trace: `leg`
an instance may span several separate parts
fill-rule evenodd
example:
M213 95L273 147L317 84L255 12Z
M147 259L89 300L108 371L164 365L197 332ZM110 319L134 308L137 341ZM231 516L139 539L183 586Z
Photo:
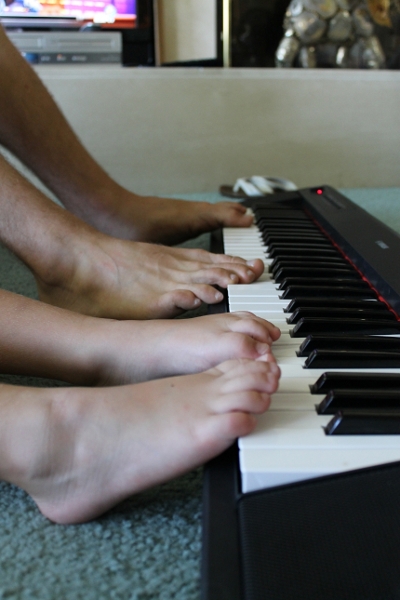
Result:
M36 74L10 42L0 27L0 142L12 152L34 172L70 211L94 227L107 234L125 239L163 243L175 243L222 226L249 226L252 220L241 206L231 202L214 205L154 198L145 198L127 191L111 179L84 148Z
M228 361L202 374L167 379L127 386L97 390L81 388L57 389L32 389L0 385L0 477L23 488L33 498L44 515L60 524L86 521L99 515L128 496L177 476L205 462L231 445L236 437L248 434L255 426L254 414L262 413L269 407L271 393L277 389L279 370L276 365L258 361Z
M255 280L263 271L263 263L259 260L247 262L238 258L216 255L204 251L170 248L137 242L119 240L100 233L55 204L19 175L5 160L0 157L0 239L23 261L31 268L37 280L40 298L45 302L90 315L123 319L141 319L171 317L198 306L203 301L211 304L221 300L221 294L212 286L217 285L224 288L231 282L248 283Z

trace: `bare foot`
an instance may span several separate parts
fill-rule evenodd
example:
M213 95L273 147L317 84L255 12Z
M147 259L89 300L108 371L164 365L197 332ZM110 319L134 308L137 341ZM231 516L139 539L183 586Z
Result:
M275 364L258 361L236 360L226 362L201 374L166 379L129 386L96 389L76 388L41 389L0 386L0 478L19 486L30 494L46 517L58 523L76 523L93 519L130 495L178 476L210 459L231 445L236 438L252 431L255 425L255 414L260 414L269 408L271 394L277 389L279 369Z
M244 358L256 360L262 357L271 362L276 360L271 353L271 345L280 337L280 331L272 324L249 313L238 312L178 320L128 321L90 320L80 332L81 343L87 348L86 355L94 357L91 363L98 366L94 370L97 376L96 380L91 379L90 383L98 385L118 385L177 375L201 372L227 360Z
M40 300L87 315L120 319L138 319L169 318L198 307L202 303L213 304L222 301L222 294L212 286L225 288L232 283L250 283L260 276L265 266L260 259L248 262L236 257L212 254L203 250L193 250L118 240L91 230L81 237L76 237L56 245L55 251L48 258L45 272L35 271Z
M246 208L235 202L223 202L212 204L207 202L189 201L166 198L140 196L121 188L118 192L114 191L112 198L96 204L95 210L88 212L90 204L84 205L85 213L81 212L79 216L102 232L118 238L166 244L176 244L195 237L203 232L209 232L222 227L249 227L253 221L252 217L246 214ZM83 210L82 206L78 207Z
M0 369L2 373L27 375L59 379L76 385L105 386L127 384L174 375L200 372L229 359L238 358L274 360L271 354L271 345L280 335L279 330L270 323L249 313L222 314L182 320L127 321L94 318L56 307L5 291L0 289Z

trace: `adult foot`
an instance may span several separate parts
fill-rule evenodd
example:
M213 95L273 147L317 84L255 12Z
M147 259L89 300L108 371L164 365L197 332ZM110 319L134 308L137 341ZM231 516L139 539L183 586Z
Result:
M279 370L276 364L261 361L231 360L200 374L159 380L135 385L96 389L76 388L43 389L0 386L0 477L24 489L34 500L45 517L59 523L76 523L93 519L130 495L178 476L214 457L232 444L237 437L250 433L256 424L254 415L264 412L270 404L270 394L277 390Z
M119 192L113 191L112 198L99 200L90 211L91 204L75 206L75 212L87 222L102 232L117 238L166 244L176 244L195 237L199 234L212 231L222 227L249 227L254 219L246 213L246 208L235 202L223 202L212 204L207 202L179 200L167 198L138 196L120 187ZM109 191L105 188L103 195L109 195Z
M198 307L202 302L212 304L220 302L224 295L213 286L225 288L232 283L250 283L257 279L265 269L261 260L248 261L235 257L213 254L202 250L175 248L115 239L88 228L81 237L62 239L54 245L52 252L47 255L45 269L34 269L41 301L88 315L121 319L140 319L169 318Z

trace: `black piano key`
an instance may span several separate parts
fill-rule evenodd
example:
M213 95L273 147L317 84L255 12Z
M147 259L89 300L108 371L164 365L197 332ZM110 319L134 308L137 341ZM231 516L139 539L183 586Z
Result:
M313 350L358 350L381 351L400 351L400 338L394 337L359 335L349 336L337 335L311 334L303 341L296 353L298 357L308 357Z
M309 230L316 231L314 230L321 231L311 221L306 219L302 220L298 219L285 219L277 218L273 219L265 217L256 217L256 221L257 227L266 229L264 230L282 229L286 231L290 229L296 230L297 229Z
M393 335L400 334L400 321L373 320L360 318L352 319L329 318L331 319L307 317L301 319L290 332L291 337L307 337L310 333L327 332L340 332L347 333L352 331L365 334L378 335Z
M255 211L256 216L262 216L284 220L305 220L311 222L310 218L306 215L304 211L300 209L289 209L285 207L280 208L276 207L269 207L261 206L256 204L254 211Z
M266 231L279 231L285 234L288 230L297 231L305 231L316 232L322 235L325 235L318 226L309 220L294 220L270 219L263 218L256 220L257 227L262 227Z
M273 245L285 246L290 243L301 244L321 244L325 245L329 242L325 236L322 236L311 231L296 230L285 234L279 232L275 233L272 231L264 231L261 236L264 242L268 246Z
M316 225L309 221L300 221L296 220L284 221L278 219L272 220L262 218L256 221L257 227L264 232L268 232L268 231L285 234L289 231L298 232L304 231L305 232L315 232L324 235L324 233Z
M312 351L305 361L304 367L310 369L317 368L321 369L332 368L348 369L353 368L364 368L368 369L377 368L400 368L400 352L356 350L321 350L317 349Z
M345 266L349 266L349 263L344 259L338 257L334 257L330 259L322 257L317 257L314 256L310 257L304 257L301 259L295 258L297 259L275 259L269 264L268 271L272 274L276 273L280 268L291 267L304 268L304 269L316 267L317 268L324 268L328 269L332 268L340 268Z
M319 248L306 248L302 247L300 248L280 248L268 249L267 253L270 258L289 256L298 258L304 256L342 256L337 250L332 247L328 247L323 249Z
M369 287L364 289L360 287L351 285L341 286L324 286L320 285L316 286L310 285L292 285L285 289L279 297L281 299L290 299L302 296L315 297L324 297L328 296L337 297L356 297L366 299L376 299L377 297L375 292L371 289Z
M391 389L396 390L400 390L400 374L392 373L356 373L330 372L328 371L320 376L314 384L310 385L310 390L311 394L325 394L332 390L365 390L374 389L386 390Z
M288 278L292 277L296 277L304 280L305 283L322 278L332 282L339 279L349 279L357 281L362 281L361 277L355 270L350 267L342 267L340 268L332 267L328 269L324 268L312 267L310 268L305 266L303 267L281 267L274 275L275 282L279 283Z
M311 279L313 286L330 286L335 287L350 286L354 288L370 291L370 287L368 283L361 279L353 278L351 276L347 278L338 278L332 279L328 277L315 277ZM290 287L302 285L308 285L310 282L310 278L306 277L287 277L281 281L275 281L278 286L277 290L285 290Z
M299 297L292 299L284 310L285 313L293 313L297 308L316 307L328 307L336 308L334 307L353 308L372 308L375 310L380 310L384 311L389 309L384 303L377 300L367 300L350 297L330 297Z
M340 410L345 410L349 409L358 410L372 409L377 410L400 410L400 389L396 390L332 390L322 399L320 403L316 405L316 412L319 414L335 414Z
M313 251L317 250L321 250L332 249L332 245L329 241L323 242L317 240L314 242L311 240L307 242L298 241L300 242L293 241L281 242L274 242L268 245L268 252L290 249L294 250L296 253L298 249L304 250L308 249Z
M286 235L291 232L295 234L295 233L304 234L310 233L311 234L320 232L319 229L312 225L303 225L298 223L294 224L285 224L277 223L271 224L270 222L262 221L257 223L257 227L262 234L266 234L270 233L279 235L281 234ZM325 235L325 239L327 239Z
M293 215L283 213L279 214L279 213L274 214L270 212L258 211L254 214L257 220L264 220L272 223L275 222L279 222L283 224L288 223L306 223L316 226L310 219L307 215L303 214Z
M326 435L396 435L400 434L400 411L372 411L367 410L363 411L349 411L339 411L324 428Z
M270 244L276 242L281 242L294 241L298 242L301 241L305 243L309 240L325 240L326 242L326 238L322 233L307 231L309 232L299 231L283 234L280 232L276 232L266 231L262 233L262 237L266 244Z
M382 319L386 320L397 321L395 314L387 309L386 311L376 310L376 311L372 308L344 308L322 307L311 307L303 308L304 307L296 309L288 318L286 323L291 324L296 324L302 317L331 318L349 318L351 319L360 317L363 318L368 318L381 320Z

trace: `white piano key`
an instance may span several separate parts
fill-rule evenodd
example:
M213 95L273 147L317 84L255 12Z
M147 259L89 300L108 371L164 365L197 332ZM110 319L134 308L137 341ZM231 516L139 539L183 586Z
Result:
M261 310L266 309L270 312L276 312L283 316L288 317L290 313L284 313L283 310L288 306L288 300L270 299L272 300L269 304L264 301L260 302L256 297L252 303L248 300L244 300L240 298L231 298L229 302L231 308L232 308L231 312L246 310L250 307L254 310Z
M299 364L287 364L283 363L281 366L281 378L285 380L293 378L298 379L307 379L312 382L317 380L322 374L328 371L331 372L343 372L343 369L328 368L322 369L305 369ZM360 375L368 373L389 373L400 374L400 368L384 368L380 369L376 368L350 368L346 369L346 373L360 373Z
M251 284L233 284L228 286L228 294L229 298L245 297L250 298L258 297L263 298L273 297L278 299L282 292L278 289L278 285L270 281L257 281Z
M319 450L319 449L354 448L378 448L395 447L400 449L400 435L326 435L323 428L332 419L332 415L319 415L314 411L297 411L268 411L257 418L257 426L254 432L245 437L240 438L239 447L241 452L250 449L284 448L298 450L305 448ZM370 443L373 437L373 444Z
M278 389L278 392L274 393L271 398L271 403L269 411L283 411L287 410L300 411L315 411L315 405L319 403L324 396L325 395L316 395L309 393L281 393Z

